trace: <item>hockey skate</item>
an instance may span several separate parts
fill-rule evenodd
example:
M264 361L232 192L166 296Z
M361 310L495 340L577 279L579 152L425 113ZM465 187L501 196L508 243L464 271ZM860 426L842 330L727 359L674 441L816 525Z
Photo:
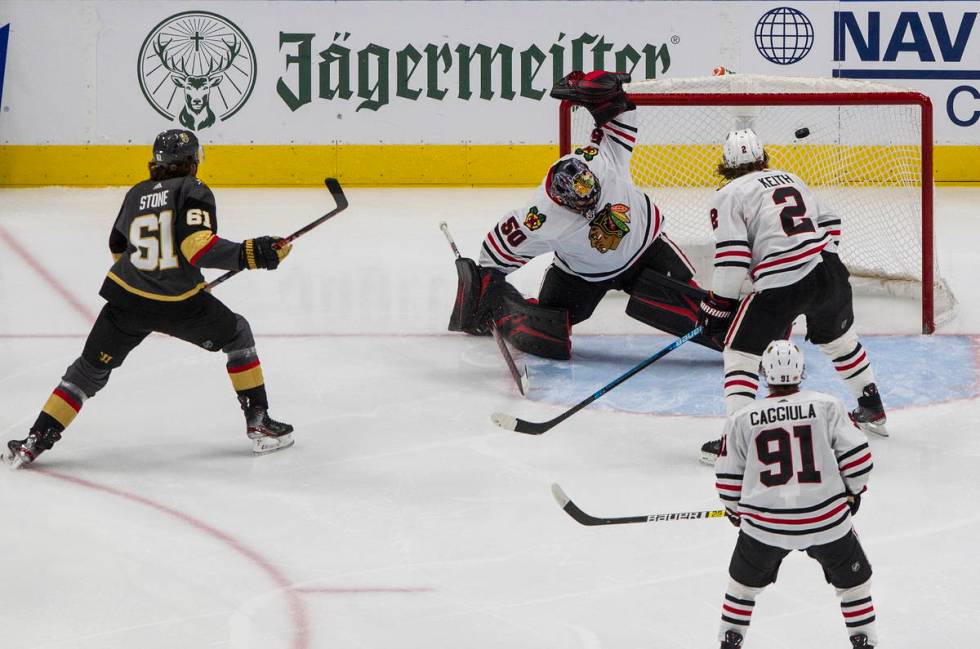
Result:
M743 636L735 631L727 630L725 636L725 640L721 642L720 649L741 649L742 646Z
M44 431L32 429L24 440L11 440L7 442L8 452L3 459L10 465L11 469L16 469L26 464L32 463L41 453L52 448L53 444L61 439L61 433L52 427Z
M850 641L853 649L874 649L874 645L869 644L868 636L862 633L856 635L850 636Z
M294 441L292 437L293 426L272 419L265 408L250 405L248 397L239 397L242 409L245 414L247 428L246 432L248 437L253 441L253 454L260 455L284 449L293 445Z
M863 431L886 437L890 436L886 428L886 414L875 383L871 383L864 388L862 396L858 398L858 407L849 413L851 420Z
M705 464L712 466L714 465L721 452L721 438L704 443L701 448L701 452L700 461Z

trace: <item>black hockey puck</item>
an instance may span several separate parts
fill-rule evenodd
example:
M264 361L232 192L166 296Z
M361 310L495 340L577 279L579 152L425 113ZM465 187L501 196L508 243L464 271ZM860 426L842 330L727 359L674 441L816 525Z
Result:
M810 130L805 127L795 130L795 137L798 139L802 139L808 137L810 134Z

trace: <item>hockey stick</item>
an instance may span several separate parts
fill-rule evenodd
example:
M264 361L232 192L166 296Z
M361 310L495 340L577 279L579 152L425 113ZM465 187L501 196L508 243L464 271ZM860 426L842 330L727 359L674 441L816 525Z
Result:
M500 351L521 395L525 397L528 389L528 377L526 364L523 373L519 371L515 362L501 334L500 334L491 317L490 326L492 335ZM448 224L442 221L439 226L451 247L456 259L460 259L461 255L455 242L448 228Z
M336 205L334 209L301 228L273 246L277 248L290 243L331 218L346 209L349 204L340 184L335 178L326 178L325 183ZM210 290L242 271L234 270L225 273L207 284L204 290Z
M595 401L630 378L651 365L661 358L698 335L702 332L702 327L698 326L626 372L585 399L553 419L543 422L531 422L502 413L493 413L490 418L498 426L505 429L532 435L541 435Z
M565 512L579 523L586 526L607 525L635 523L662 522L680 520L692 520L712 518L725 518L725 510L705 510L684 512L664 513L608 518L596 517L586 513L577 506L567 495L558 484L554 483L551 487L552 495Z

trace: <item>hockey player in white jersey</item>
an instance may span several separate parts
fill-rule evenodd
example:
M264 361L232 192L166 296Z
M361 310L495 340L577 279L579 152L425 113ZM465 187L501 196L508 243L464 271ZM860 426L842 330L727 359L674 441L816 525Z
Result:
M795 317L806 315L807 339L821 347L859 404L850 416L864 430L886 436L886 417L869 359L853 327L854 316L849 274L837 255L841 237L841 218L829 211L796 174L768 168L768 156L755 133L748 129L729 132L718 171L729 182L716 192L709 214L716 241L712 290L701 306L700 320L709 336L723 338L726 412L730 415L756 398L759 357L770 341L787 337ZM702 446L702 458L710 464L717 455L720 442L716 440ZM752 291L739 303L740 290L746 278L752 279Z
M653 201L631 181L630 162L638 131L636 113L621 85L630 78L626 74L597 71L586 74L574 72L558 82L551 95L589 110L596 122L591 144L579 147L553 164L527 204L506 213L488 233L482 243L479 265L470 272L479 279L465 277L461 269L461 287L450 329L484 334L491 316L516 347L535 354L556 358L570 357L570 327L589 318L607 290L624 290L631 293L645 269L673 279L682 291L689 290L695 269L664 232L664 216ZM530 259L553 251L554 261L543 281L536 303L527 304L503 277L523 267ZM657 310L654 325L673 333L686 333L696 326L698 298L687 307L683 299L676 299L682 308Z
M761 367L770 393L767 398L751 402L728 417L716 466L716 487L729 518L740 530L729 568L730 580L724 599L719 637L722 649L742 649L757 597L767 585L774 583L782 560L793 550L804 551L822 565L826 580L836 588L851 649L872 649L877 643L875 616L870 590L871 567L852 526L852 516L857 513L873 464L866 436L850 419L841 401L827 394L799 390L804 372L804 356L797 346L786 339L772 342L762 354Z

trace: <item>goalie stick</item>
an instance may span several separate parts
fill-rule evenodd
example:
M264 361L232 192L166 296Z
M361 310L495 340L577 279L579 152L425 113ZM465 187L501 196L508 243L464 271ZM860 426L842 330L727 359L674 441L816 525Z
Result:
M571 500L558 484L554 483L551 487L552 495L565 512L579 523L586 526L675 521L680 520L694 520L712 518L725 518L725 510L705 510L684 512L664 513L619 517L612 517L606 518L593 516L584 512Z
M523 373L519 371L515 362L502 336L491 318L490 325L492 335L500 351L521 395L526 396L529 386L529 380L526 364ZM439 226L450 245L456 258L459 259L461 255L455 242L448 228L448 224L444 221L439 223Z
M336 205L334 209L301 228L273 246L277 248L290 243L346 209L349 204L340 184L335 178L325 178L325 184ZM207 284L204 290L210 290L242 271L234 270L225 273Z
M505 429L532 435L539 435L544 433L587 406L661 358L698 335L702 332L702 326L697 326L692 330L674 341L653 355L632 368L585 399L553 419L543 422L531 422L502 413L496 412L491 415L492 421L498 426Z

